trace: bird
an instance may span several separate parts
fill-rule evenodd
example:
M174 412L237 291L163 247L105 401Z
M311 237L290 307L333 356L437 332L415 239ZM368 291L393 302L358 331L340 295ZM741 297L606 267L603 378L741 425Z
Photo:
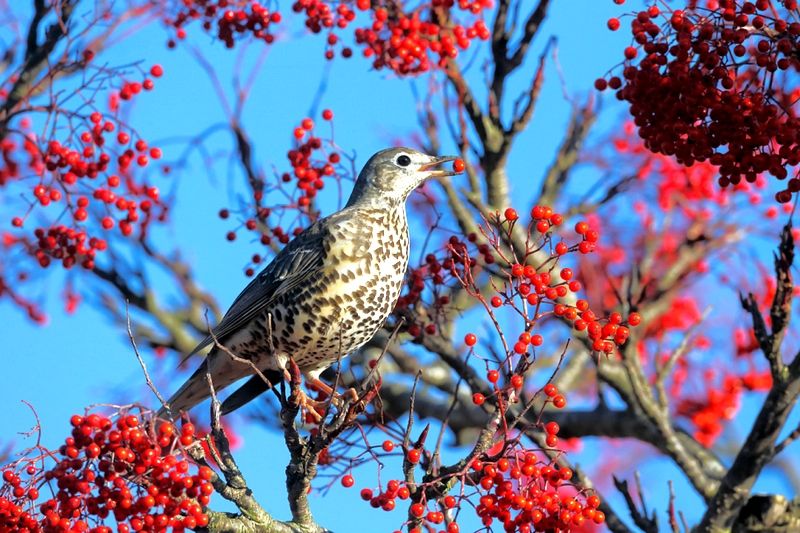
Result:
M307 384L334 395L333 389L318 378L323 371L370 340L384 324L398 300L408 265L410 245L406 201L412 191L431 178L457 175L458 171L441 168L443 164L458 159L451 156L435 157L407 147L395 147L379 151L370 158L356 178L352 192L344 208L313 223L288 243L236 298L222 319L186 358L211 347L199 367L169 399L159 412L159 416L174 416L188 411L211 395L208 375L216 392L250 375L249 380L222 403L223 414L239 408L287 376L290 358L299 367Z

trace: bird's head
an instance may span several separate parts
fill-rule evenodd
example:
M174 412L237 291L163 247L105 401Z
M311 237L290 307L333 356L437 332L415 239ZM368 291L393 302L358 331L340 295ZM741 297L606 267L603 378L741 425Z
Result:
M349 201L347 205L352 205L357 202L387 202L391 203L404 202L411 192L431 177L439 177L455 175L460 172L438 168L443 164L455 160L457 157L436 157L428 155L410 148L401 147L382 150L371 157L359 174Z

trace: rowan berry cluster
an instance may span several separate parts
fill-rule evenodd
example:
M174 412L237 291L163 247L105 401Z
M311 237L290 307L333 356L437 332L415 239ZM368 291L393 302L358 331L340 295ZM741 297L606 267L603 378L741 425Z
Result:
M336 47L343 58L353 57L353 48L342 43L342 37L337 33L347 28L357 20L357 11L365 12L370 20L370 24L354 29L355 43L363 48L363 55L371 60L376 69L388 68L401 75L413 75L444 67L449 60L468 48L475 39L486 40L490 39L490 31L483 19L483 12L493 6L493 0L439 0L405 11L402 3L383 0L357 0L353 2L333 2L329 0L297 0L292 3L292 11L303 16L305 26L315 34L326 33L325 58L330 59L336 57ZM274 42L274 34L269 27L282 21L279 11L271 12L257 1L232 2L228 0L187 0L177 14L164 16L165 23L176 30L175 37L180 40L186 37L185 27L193 20L202 20L203 28L208 32L215 31L217 36L229 47L233 47L237 38L249 35L269 43ZM175 46L175 40L169 40L169 47Z
M281 177L282 182L287 183L294 182L299 193L296 201L299 208L309 208L318 192L324 188L325 184L324 178L333 177L337 172L338 166L342 161L341 154L334 147L331 138L323 148L323 139L313 133L315 125L313 120L306 117L294 131L294 136L298 143L296 148L288 152L287 156L292 168L291 173L284 173ZM324 110L322 116L325 121L332 122L333 115L331 110Z
M570 468L561 466L538 453L527 450L510 450L506 456L494 462L474 461L471 467L478 477L478 485L482 491L476 511L485 526L490 528L495 521L500 521L505 531L527 532L538 531L568 531L581 526L588 521L601 525L605 520L605 514L598 509L601 500L596 496L579 494L571 484L573 473Z
M418 74L437 68L444 68L448 60L457 57L460 51L466 50L474 39L489 40L490 32L483 19L479 16L470 24L455 23L455 18L462 14L457 11L480 15L484 9L491 7L492 1L459 2L457 7L453 0L434 0L429 11L416 10L406 13L391 7L376 7L367 2L359 2L360 9L370 9L373 20L372 25L354 30L356 42L363 46L363 55L371 59L375 69L388 68L401 75Z
M187 0L182 3L180 10L173 16L166 16L163 22L176 30L176 38L181 39L185 38L185 26L196 20L201 20L202 28L207 32L214 31L217 37L225 43L228 48L233 48L236 39L246 37L261 40L268 44L272 43L275 37L270 26L281 22L281 14L277 11L271 11L257 1L235 2L228 0ZM174 46L175 42L170 40L169 45Z
M26 170L7 163L5 168L7 177L13 168L15 179L28 178L27 171L36 176L36 184L31 186L32 197L25 215L12 217L11 225L16 228L24 228L26 220L35 209L54 208L61 212L66 208L73 221L69 224L56 224L36 228L33 233L35 240L31 241L24 233L13 234L13 239L34 256L41 267L48 267L53 259L59 260L66 269L78 264L88 269L94 268L95 254L106 249L106 240L99 236L98 230L107 231L117 228L124 237L131 236L137 226L141 235L145 234L153 219L164 220L167 210L156 187L137 182L133 176L133 165L146 168L150 161L161 157L161 149L149 146L144 140L133 141L127 132L116 133L115 140L121 151L115 158L108 146L110 136L118 128L115 120L95 111L89 117L90 128L78 133L81 146L74 146L51 140L42 153L29 137L23 146L29 157Z
M196 442L194 427L188 423L179 429L168 423L161 423L157 429L145 427L140 417L123 413L114 420L98 414L71 417L72 434L59 449L36 458L27 458L5 468L0 493L0 529L4 531L24 531L48 533L87 531L98 533L111 533L112 529L104 524L113 516L119 533L169 531L178 532L207 525L208 517L204 511L213 489L209 481L213 473L208 467L201 467L192 473L193 468L183 454L182 449ZM42 487L51 487L53 496L40 503L39 494ZM51 458L57 462L54 467L45 470L42 465Z
M447 289L458 282L458 278L453 274L463 270L465 265L464 255L469 257L468 267L476 267L479 256L485 264L492 264L495 258L489 245L485 243L476 244L478 236L473 232L464 239L454 235L450 237L444 248L438 255L431 253L427 254L422 265L408 269L406 285L395 307L395 313L404 315L414 310L418 304L424 303L429 311L424 321L419 317L406 316L405 331L416 338L425 334L432 335L436 333L436 320L440 313L446 309L450 302ZM466 254L466 250L471 250L471 254Z
M396 500L408 500L410 496L410 491L404 482L392 479L387 482L385 490L379 490L376 492L369 488L365 488L360 491L361 500L368 501L371 507L378 508L388 512L396 509ZM344 476L342 479L342 485L346 487L351 486L350 481L353 476Z
M695 7L663 13L656 5L636 13L629 24L636 44L625 49L625 66L622 79L616 76L596 80L597 89L616 89L617 97L630 103L630 111L647 147L654 152L675 156L684 166L707 161L719 169L721 186L736 185L744 181L755 182L761 173L768 173L780 181L789 177L789 167L800 164L800 121L796 111L797 90L791 88L792 76L788 73L799 68L800 26L790 15L798 6L795 0L776 2L770 1L712 0L705 8ZM800 178L793 176L775 198L785 204L800 187ZM619 27L619 20L613 19L608 24L612 30ZM778 77L787 83L776 83Z
M489 451L478 459L473 459L464 470L451 475L463 488L454 487L449 493L433 498L419 486L410 489L403 480L392 479L377 489L366 487L360 490L360 497L372 507L389 512L395 510L399 501L408 501L408 516L419 520L423 529L416 527L409 530L419 532L425 528L453 533L459 533L458 515L466 509L474 509L486 527L491 527L495 521L501 522L504 530L521 532L571 530L589 521L599 525L605 521L605 514L598 509L600 502L598 497L579 490L572 482L573 471L546 457L543 453L513 445L500 454L504 447L498 442L496 453ZM432 452L419 447L410 447L404 451L404 460L413 467L419 465L426 466ZM542 425L549 441L557 442L558 424L553 421ZM352 488L356 480L348 473L339 479L343 487ZM388 454L395 449L395 443L387 439L380 448ZM433 480L432 485L440 487L443 480ZM464 502L468 503L468 507L462 508Z
M251 202L234 211L225 207L218 212L220 218L227 219L233 214L239 215L239 225L225 234L228 241L236 241L239 229L253 232L264 246L287 243L320 215L313 204L317 194L324 189L327 181L338 180L353 173L345 167L348 160L343 158L341 150L335 144L332 136L325 138L315 134L315 124L312 118L304 118L292 132L297 146L287 151L287 158L292 170L276 174L274 183L259 182L254 188ZM254 276L256 267L265 259L261 254L254 254L245 268L246 277ZM278 222L288 215L293 215L296 225L288 228ZM330 109L324 109L321 114L323 121L332 123L334 115ZM263 205L271 192L280 192L270 207ZM280 203L288 197L289 203Z
M492 308L509 306L526 316L532 314L532 325L552 305L552 315L559 317L571 324L577 332L586 332L593 350L609 354L628 339L630 326L638 325L640 319L634 312L625 321L619 313L612 313L606 317L599 316L590 309L587 300L575 298L575 294L582 289L581 283L574 278L575 274L571 268L558 268L558 264L563 256L569 253L590 254L596 247L600 234L585 221L578 221L574 226L574 234L579 238L577 243L569 245L562 239L552 247L551 230L563 224L563 217L546 206L536 206L531 211L531 221L528 226L530 235L529 242L551 243L552 251L544 263L536 265L513 261L507 261L505 273L508 281L487 301ZM526 332L522 333L513 347L513 352L521 356L542 337ZM510 207L503 215L508 224L516 223L520 216ZM534 255L535 248L531 248L526 261ZM500 244L495 238L492 242Z
M16 253L32 258L38 267L45 268L55 262L67 269L77 265L87 269L93 269L99 253L107 249L112 230L117 230L122 237L145 236L152 222L165 220L168 208L161 199L157 188L148 184L140 175L143 169L162 156L161 150L135 138L119 117L121 103L154 88L154 79L164 74L161 65L154 65L137 81L112 70L107 71L108 83L116 83L118 88L109 93L109 112L95 110L85 114L69 113L68 129L64 128L66 111L56 108L49 119L60 138L36 135L31 119L23 115L0 142L0 187L16 187L18 192L9 192L9 229L3 233L1 245L7 253ZM31 279L29 261L19 261L6 264L0 294L7 295L35 321L43 322L46 318L39 308L10 287ZM93 53L87 49L83 55L85 63L92 61Z
M703 373L703 390L696 395L685 394L681 397L675 394L676 401L675 414L689 420L695 428L693 435L696 440L706 447L711 447L723 431L725 422L732 420L739 411L742 394L746 391L768 391L772 385L772 378L768 369L759 372L754 369L749 370L743 376L732 372L722 371L720 380L715 384L716 371L709 369ZM677 391L679 395L683 391Z
M334 31L344 29L355 19L356 13L350 6L343 2L338 4L334 10L333 3L328 0L298 0L291 6L294 12L304 14L306 27L313 33L317 34L327 32L325 57L332 60L335 56L334 47L341 44L341 39ZM341 57L347 58L351 57L353 52L349 46L341 46ZM357 5L361 6L365 2L359 1Z

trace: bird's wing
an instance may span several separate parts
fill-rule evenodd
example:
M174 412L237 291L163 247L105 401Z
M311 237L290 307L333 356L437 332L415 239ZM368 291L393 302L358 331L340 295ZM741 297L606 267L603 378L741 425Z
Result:
M186 358L214 343L214 338L221 342L227 337L246 325L251 320L274 302L276 298L301 284L322 267L326 253L324 243L328 233L323 219L312 225L290 242L258 276L252 280L236 299L219 324L211 330L213 335L208 335Z

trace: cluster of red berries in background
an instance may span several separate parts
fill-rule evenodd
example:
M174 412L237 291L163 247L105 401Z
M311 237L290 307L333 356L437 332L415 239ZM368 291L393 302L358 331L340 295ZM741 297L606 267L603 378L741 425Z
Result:
M348 46L341 46L341 38L337 35L335 30L341 30L347 27L356 18L356 13L347 3L339 3L334 10L333 3L326 0L298 0L293 3L292 8L294 12L303 14L305 18L305 26L313 33L317 34L327 32L325 57L329 60L335 58L335 46L340 46L340 53L343 58L352 58L353 50ZM362 5L363 0L357 4Z
M453 0L433 0L431 9L425 12L418 10L406 13L387 7L371 7L373 21L371 26L355 29L355 41L364 47L363 55L371 59L375 69L388 68L401 75L422 73L435 68L445 68L448 60L457 57L460 51L466 50L474 39L489 40L490 32L483 19L479 16L469 25L454 22L457 9L472 15L479 15L494 3L490 0L471 2L458 2L458 6ZM370 9L370 2L359 2L361 9Z
M57 452L48 452L40 457L22 459L4 469L0 489L0 530L51 533L81 531L97 533L111 533L112 529L104 524L112 517L117 523L116 531L120 533L178 531L207 526L208 518L204 511L213 490L210 480L213 474L208 467L196 468L186 460L181 449L196 442L195 429L190 423L178 428L168 423L162 423L155 428L145 427L140 417L124 413L115 420L96 414L85 416L74 415L71 419L72 433ZM40 501L40 494L45 488L51 497ZM52 459L56 465L46 470L43 465Z
M543 305L552 306L552 314L570 323L577 332L586 332L594 350L608 354L627 341L629 334L629 326L637 326L640 320L638 314L632 313L627 319L627 325L620 313L612 313L607 317L600 317L591 310L586 300L578 299L571 303L560 301L580 291L582 287L571 268L557 268L558 261L566 254L577 252L582 255L588 254L595 250L600 234L585 221L578 221L572 229L579 240L576 244L569 245L562 239L552 247L551 260L546 269L537 268L530 264L514 263L508 265L508 283L488 300L492 308L510 306L527 316L526 308L531 308L536 316L544 312ZM531 221L528 227L531 234L531 242L536 242L537 233L540 240L552 229L563 224L563 216L546 206L536 206L531 211ZM522 334L513 348L514 352L521 355L527 352L528 346L536 340L536 336ZM512 209L507 209L504 214L507 221L516 222L520 216Z
M23 245L42 267L47 267L53 259L60 260L65 269L77 264L90 269L94 267L95 253L106 249L106 242L98 233L116 228L125 237L131 236L138 225L140 236L145 234L149 225L154 219L163 220L166 215L166 207L160 199L158 188L134 180L134 167L146 167L154 160L161 158L161 150L140 139L134 141L129 133L118 131L117 121L95 110L88 118L89 127L83 131L76 132L80 144L67 143L51 140L42 151L34 141L31 133L24 143L24 149L29 157L26 169L6 158L5 181L11 180L13 171L15 180L35 181L30 189L31 197L25 215L11 218L11 226L22 229L33 212L49 207L60 212L66 208L72 220L69 224L55 224L34 229L35 241L31 241L24 233L13 234L15 241ZM160 73L160 67L156 66L152 70Z
M296 145L286 153L292 170L276 175L275 183L269 184L263 183L253 192L253 202L235 212L243 220L237 228L226 233L227 240L232 241L237 238L237 230L243 228L256 234L262 245L285 244L304 229L304 223L310 223L319 215L313 203L319 191L325 189L326 181L337 180L352 173L345 166L341 151L336 147L332 137L326 139L314 134L315 124L312 118L304 118L293 132ZM244 271L248 277L254 275L255 269L264 259L260 254L254 254ZM273 221L281 220L293 213L303 215L292 217L298 223L289 229ZM273 191L281 191L276 202L289 198L288 203L275 203L270 207L263 205ZM324 122L332 122L334 114L329 108L320 113ZM232 210L225 208L218 211L221 219L231 218Z
M185 0L177 13L165 16L164 20L167 25L175 29L177 39L184 39L186 35L185 28L192 21L201 20L203 29L207 32L215 32L216 36L230 48L234 47L236 38L250 38L264 41L269 44L274 41L275 35L271 30L270 25L281 23L281 14L277 11L271 11L257 1L241 2L232 2L228 0ZM173 48L175 41L171 40L168 45Z
M669 391L676 417L684 418L694 426L693 436L704 446L711 447L722 433L726 423L734 418L739 411L743 393L748 391L765 392L772 388L772 377L769 369L764 363L759 352L760 348L752 329L737 329L733 336L736 358L723 369L716 366L704 367L702 362L689 357L680 357L671 376ZM665 315L652 323L647 331L658 338L671 332L684 333L703 318L696 300L691 296L676 298ZM774 278L765 274L760 286L764 289L757 294L758 302L767 309L774 298L775 288ZM693 339L693 346L699 350L708 350L712 341L701 335ZM670 354L662 354L663 361L668 358Z
M663 12L655 5L633 15L630 24L635 44L624 49L625 63L621 78L613 76L596 80L596 88L613 88L619 99L629 102L631 115L649 150L676 157L684 166L707 161L718 168L720 186L736 185L744 181L755 182L761 173L768 173L778 180L789 179L775 197L781 203L790 202L793 193L800 191L800 178L788 174L800 161L800 122L796 110L800 87L792 88L793 72L799 68L800 25L790 13L798 8L796 0L772 1L710 0L704 6ZM618 18L607 23L613 31L621 26Z
M460 51L468 48L474 39L488 40L490 33L480 14L494 3L490 0L459 1L449 0L435 0L426 8L419 7L409 12L403 11L403 3L366 0L356 0L355 5L357 10L368 13L372 22L367 26L359 27L354 30L355 42L362 47L364 57L369 58L376 69L388 68L400 75L416 74L445 66L448 59L456 57ZM335 31L345 29L356 20L357 13L347 3L338 3L335 8L330 0L297 0L292 7L295 12L304 14L306 27L314 33L327 32L325 56L329 59L335 58L334 46L341 46L342 57L349 58L354 54L351 47L341 45L341 38ZM454 18L466 13L475 20L468 24L455 22Z
M93 111L84 116L71 115L69 134L61 138L41 139L34 132L34 124L26 116L14 124L14 131L0 140L0 187L17 187L19 194L9 194L9 216L6 220L0 244L8 253L20 253L30 257L43 269L55 261L66 269L78 265L88 269L94 268L97 254L107 249L109 240L115 233L124 237L144 237L153 221L164 221L167 215L167 207L160 197L158 188L147 183L141 176L143 169L162 157L162 150L135 136L118 117L121 101L134 99L138 95L154 88L154 80L164 74L161 65L153 65L139 82L112 72L119 85L109 96L109 112ZM15 283L28 278L26 262L14 262L15 273L8 269L5 275L16 277ZM40 320L44 316L17 294L13 299L25 308L33 319ZM52 120L58 125L63 118L56 115ZM93 54L84 54L89 62ZM9 279L1 284L10 285Z
M568 531L587 523L602 524L605 520L605 514L598 509L601 500L595 495L584 495L576 493L575 487L570 484L573 474L570 468L561 466L532 451L512 449L501 459L490 462L474 461L470 467L476 474L478 485L482 491L476 511L485 526L490 528L495 521L500 521L505 531L531 532L536 531Z
M680 214L681 218L673 216L673 225L680 219L685 225L704 224L720 216L720 210L729 209L735 201L742 199L752 206L751 210L762 204L769 184L765 175L759 174L754 182L742 181L735 185L722 189L717 186L718 170L709 161L697 162L689 168L677 162L673 157L652 152L646 148L642 140L635 135L635 125L629 122L624 125L622 133L613 137L610 144L614 149L614 159L625 164L636 169L635 176L647 190L655 192L654 203L638 202L635 207L643 219L642 223L646 225L652 224L653 210ZM781 212L788 214L792 209L791 204L776 205L768 201L762 213L766 219L773 219ZM601 252L607 251L611 247L607 241Z
M436 317L451 303L448 294L443 294L452 283L457 281L454 273L464 268L463 253L454 252L472 249L472 256L469 260L469 267L477 265L477 257L481 258L485 264L492 264L495 259L490 246L486 243L476 244L478 237L476 233L470 233L465 240L455 235L451 236L443 250L439 255L431 253L427 254L422 265L408 268L405 287L395 306L395 313L404 314L408 311L413 311L418 304L424 301L432 312L430 316L423 322L419 320L409 320L408 316L403 327L411 336L419 337L425 334L432 335L436 333ZM427 290L431 293L428 299Z
M556 271L554 264L562 257L570 253L588 254L594 250L600 236L586 221L579 221L573 227L579 241L571 245L561 239L553 245L550 258L554 262L543 270L530 264L514 263L505 265L510 283L498 287L495 294L485 299L491 308L510 306L527 316L526 308L531 307L538 315L542 305L552 306L552 313L570 322L576 331L586 332L595 351L609 353L627 341L629 333L628 325L637 325L640 319L635 313L629 317L627 326L619 313L613 313L607 317L600 317L590 310L587 300L577 300L573 305L559 301L581 290L581 283L574 279L573 269L565 268ZM426 288L433 294L427 303L429 322L422 324L416 321L407 321L406 330L415 337L436 334L435 317L451 302L442 289L452 283L462 283L476 275L471 271L481 264L488 265L503 261L503 253L497 248L498 240L489 238L489 242L477 244L478 234L469 234L466 240L452 235L444 247L443 258L433 254L426 255L424 265L410 269L406 286L397 303L394 313L405 314L425 299ZM563 224L563 216L546 206L536 206L531 211L531 221L528 227L531 242L554 242L553 232ZM512 348L517 355L525 354L540 336L525 332ZM519 222L519 215L515 209L507 208L497 220L508 228Z
M772 386L772 377L768 369L759 372L752 370L740 376L732 372L723 371L720 380L715 379L717 374L712 368L703 372L703 387L697 394L685 393L678 384L687 380L689 374L698 372L687 369L689 365L682 360L680 368L676 369L672 388L670 393L675 399L675 414L690 421L694 427L693 436L701 444L710 448L722 433L726 422L732 420L739 411L742 394L746 391L768 391Z
M296 0L292 5L292 11L302 16L306 26L312 33L326 33L325 58L334 59L337 46L343 58L353 57L353 48L343 44L340 32L356 22L358 11L364 12L370 18L370 24L354 29L354 40L376 69L388 68L401 75L417 74L436 68L444 68L449 60L468 48L474 39L489 40L490 32L483 18L483 12L493 6L492 0L434 0L429 4L405 11L401 2L381 0L357 0L351 3L327 0ZM271 26L281 22L281 13L271 11L257 1L234 2L227 0L187 0L176 14L163 15L165 23L176 30L176 39L185 39L187 25L194 20L201 20L205 31L212 32L229 47L233 47L237 37L251 36L269 43L273 43L275 36ZM175 41L170 39L169 46L175 46Z
M383 488L374 489L367 487L360 489L360 497L374 508L390 512L396 509L398 501L409 501L407 515L421 521L424 528L435 530L442 527L445 533L458 533L461 529L456 520L450 521L444 527L446 511L459 511L463 502L479 501L475 511L487 528L498 520L507 531L524 532L570 530L588 523L601 524L605 521L605 514L598 509L600 501L597 496L580 492L572 483L573 472L570 468L559 465L542 454L516 445L506 450L501 457L487 453L480 459L474 459L465 470L454 475L465 486L463 492L455 488L448 494L433 500L416 500L403 480L390 479ZM411 465L419 465L428 452L419 448L410 448L404 451L404 459ZM557 442L558 424L553 421L542 425L548 439ZM347 489L355 486L355 478L349 473L341 477L340 484ZM380 448L390 454L396 446L391 440L385 440ZM418 527L410 531L422 532Z

